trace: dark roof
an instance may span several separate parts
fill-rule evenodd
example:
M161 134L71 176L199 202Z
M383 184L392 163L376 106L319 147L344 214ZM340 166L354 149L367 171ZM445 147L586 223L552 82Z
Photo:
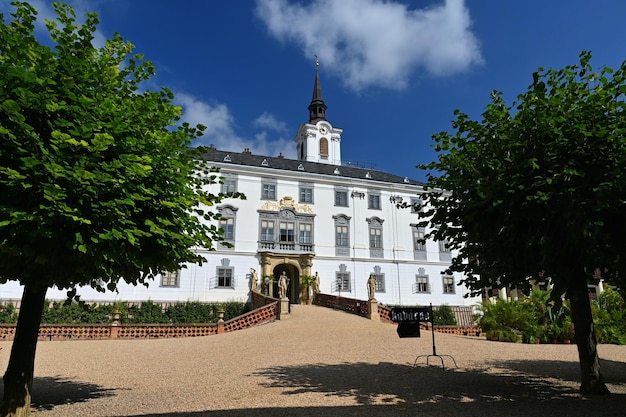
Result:
M291 171L325 175L341 178L354 178L372 181L412 185L425 185L421 182L381 171L345 165L340 166L336 165L289 159L282 157L271 157L252 154L248 152L241 153L222 151L215 149L209 148L209 151L203 155L206 160L212 162L219 162L227 165L256 167L268 169L268 175L271 175L271 170Z

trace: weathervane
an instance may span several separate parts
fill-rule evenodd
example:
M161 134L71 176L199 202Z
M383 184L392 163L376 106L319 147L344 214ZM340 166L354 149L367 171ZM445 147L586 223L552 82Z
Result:
M315 53L314 57L315 55L315 63L316 67L319 67L319 60L317 55Z

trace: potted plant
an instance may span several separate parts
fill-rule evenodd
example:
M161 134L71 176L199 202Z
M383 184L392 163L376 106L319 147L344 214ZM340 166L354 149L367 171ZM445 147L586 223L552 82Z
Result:
M571 318L567 317L563 320L561 327L561 333L560 337L563 342L564 343L569 344L574 337L575 333L573 325Z
M532 323L527 323L523 325L521 330L522 334L522 339L524 343L535 344L539 344L541 340L542 330L540 326L536 324Z
M546 328L546 333L545 331L547 341L553 343L558 343L562 333L562 329L560 325L554 322L549 324L548 324Z

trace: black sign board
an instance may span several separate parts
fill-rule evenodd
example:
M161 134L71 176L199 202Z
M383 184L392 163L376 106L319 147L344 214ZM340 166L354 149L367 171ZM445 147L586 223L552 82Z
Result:
M419 322L400 322L397 328L397 332L400 338L420 337L420 327Z
M432 322L432 310L430 307L420 308L414 307L412 308L392 308L390 312L390 317L393 322L400 323L423 322Z

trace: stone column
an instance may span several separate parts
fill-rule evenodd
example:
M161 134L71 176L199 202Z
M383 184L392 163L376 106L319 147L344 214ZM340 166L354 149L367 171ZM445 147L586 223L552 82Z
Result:
M507 287L503 287L499 289L499 298L504 301L508 301L508 294Z
M596 295L599 296L604 292L603 283L603 279L599 279L596 291Z
M219 312L218 310L218 317L217 330L217 334L222 334L224 331L224 311L220 310Z
M279 307L278 319L281 320L285 320L290 318L289 309L289 299L285 298L279 300L278 309Z
M380 321L380 316L378 312L378 303L376 299L372 299L368 301L368 312L367 317L372 320L379 321Z

